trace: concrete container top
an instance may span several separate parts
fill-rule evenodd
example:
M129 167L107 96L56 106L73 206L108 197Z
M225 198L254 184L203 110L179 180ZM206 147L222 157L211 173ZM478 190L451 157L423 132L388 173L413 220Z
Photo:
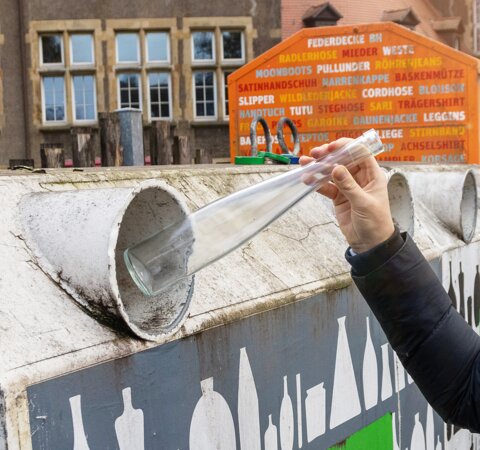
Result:
M54 170L41 174L0 171L0 253L0 386L23 390L26 385L107 360L120 357L159 344L142 340L108 327L89 314L39 266L27 242L20 218L19 204L23 196L34 193L129 187L134 186L147 179L159 179L176 190L192 211L220 197L287 170L285 166L243 167L224 166L180 167L164 167L74 171L70 170ZM188 318L175 334L167 337L162 342L173 340L309 297L321 291L339 289L350 284L349 268L343 256L346 244L336 222L330 202L319 195L310 195L247 244L197 274ZM430 259L446 250L463 244L421 201L416 201L416 192L412 192L415 205L415 241ZM388 168L397 172L416 173L463 171L473 166L444 167L395 165ZM473 240L477 240L479 235L477 227ZM441 185L431 189L444 189Z

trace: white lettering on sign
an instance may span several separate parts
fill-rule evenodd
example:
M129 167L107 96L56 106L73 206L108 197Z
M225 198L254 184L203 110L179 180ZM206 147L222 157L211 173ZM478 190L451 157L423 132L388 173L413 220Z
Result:
M444 111L442 112L432 112L423 114L424 120L426 122L430 122L453 121L461 121L465 120L466 116L465 111Z
M403 129L381 129L377 131L381 139L398 139L403 138Z
M309 105L301 105L299 106L291 106L289 107L290 111L291 116L308 115L312 115L313 113L313 106Z
M370 71L370 61L361 61L359 62L336 63L332 64L317 64L317 74L322 73L340 73L362 71Z
M262 96L255 96L243 97L239 97L239 105L241 106L254 105L271 104L275 103L275 99L274 95L264 95Z
M333 46L353 45L358 44L365 44L365 36L362 34L359 35L351 35L330 37L320 38L312 38L308 39L308 48L315 48Z
M415 50L413 45L397 45L393 46L382 46L384 56L399 55L411 55L415 53Z
M365 98L386 97L413 96L413 86L396 86L394 87L370 88L366 88L362 90L362 97Z
M288 67L265 69L259 69L255 71L256 78L262 78L283 77L292 76L307 75L311 75L313 71L311 66L294 66L292 67Z

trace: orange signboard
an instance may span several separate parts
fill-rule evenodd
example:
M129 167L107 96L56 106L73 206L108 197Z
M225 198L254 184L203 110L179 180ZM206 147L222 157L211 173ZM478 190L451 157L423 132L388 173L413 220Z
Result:
M375 24L303 29L230 75L228 81L230 124L231 156L249 156L251 148L249 130L252 119L262 116L276 137L276 125L281 117L289 117L298 129L302 154L307 154L312 147L331 141L343 136L354 137L371 128L377 129L387 149L378 159L385 161L436 163L478 163L477 59L393 23ZM258 149L265 150L265 137L259 132L257 137ZM292 149L290 130L285 128L286 144ZM278 141L274 146L274 151L280 152Z

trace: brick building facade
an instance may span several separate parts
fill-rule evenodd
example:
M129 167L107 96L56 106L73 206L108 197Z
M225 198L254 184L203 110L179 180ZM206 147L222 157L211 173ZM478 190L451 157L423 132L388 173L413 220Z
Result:
M123 108L141 108L146 139L150 123L156 120L167 120L172 124L172 134L180 124L190 129L193 145L206 148L215 156L228 156L228 99L224 80L229 73L280 41L280 9L277 0L226 2L219 0L200 4L191 0L172 1L164 0L128 2L124 0L97 2L89 0L82 1L0 0L0 166L7 166L9 159L32 158L39 164L39 148L42 143L63 143L68 159L72 128L88 127L98 134L98 113Z
M338 13L338 25L379 22L389 20L409 26L419 33L440 41L467 53L475 55L480 54L480 0L460 0L455 2L448 0L414 0L407 2L400 0L364 0L360 1L352 0L332 0L326 3L317 2L310 0L282 0L282 38L284 39L304 27L308 21L309 12L316 6L323 5L328 5ZM413 24L407 20L414 18Z

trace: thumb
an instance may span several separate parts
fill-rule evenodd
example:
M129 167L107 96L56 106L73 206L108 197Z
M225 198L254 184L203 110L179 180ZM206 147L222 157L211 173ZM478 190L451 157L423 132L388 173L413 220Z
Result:
M353 177L347 169L343 166L337 166L333 169L332 174L333 180L341 193L353 204L357 203L365 198L365 193L361 187L357 183Z

